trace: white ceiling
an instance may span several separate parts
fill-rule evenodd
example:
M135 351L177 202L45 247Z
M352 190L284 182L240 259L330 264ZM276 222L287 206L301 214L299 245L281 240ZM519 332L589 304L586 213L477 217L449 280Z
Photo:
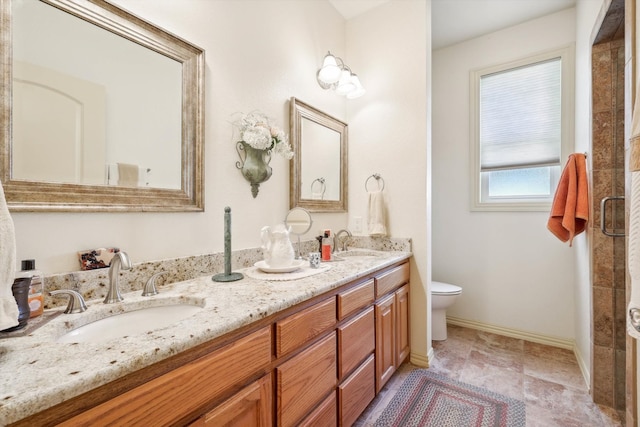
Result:
M432 49L437 49L457 43L552 13L575 6L577 0L431 0L432 28ZM391 0L329 0L332 5L348 20Z
M389 1L391 0L328 0L338 11L344 18L348 20L366 12L369 10Z

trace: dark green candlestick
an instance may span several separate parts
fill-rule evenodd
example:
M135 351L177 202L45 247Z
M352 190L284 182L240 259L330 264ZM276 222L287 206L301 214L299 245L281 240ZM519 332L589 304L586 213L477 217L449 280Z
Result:
M225 207L224 222L224 273L217 274L212 277L212 281L223 282L227 282L239 280L243 278L242 273L231 272L231 207Z

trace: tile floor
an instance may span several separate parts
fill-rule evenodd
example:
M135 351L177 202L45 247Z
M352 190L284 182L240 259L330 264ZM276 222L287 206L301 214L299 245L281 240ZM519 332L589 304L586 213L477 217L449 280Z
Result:
M430 368L453 379L484 388L523 401L526 406L527 427L604 427L625 425L614 410L594 404L591 399L574 355L571 351L457 326L448 325L448 340L433 343L435 357ZM418 367L405 362L354 425L358 427L371 427L388 404L408 373Z

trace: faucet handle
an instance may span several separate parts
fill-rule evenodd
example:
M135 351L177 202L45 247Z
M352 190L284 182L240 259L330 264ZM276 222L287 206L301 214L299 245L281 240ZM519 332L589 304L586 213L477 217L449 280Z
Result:
M142 295L143 296L151 296L156 295L159 293L156 287L155 282L156 278L160 276L169 273L166 271L162 271L151 276L146 283L143 290Z
M59 294L65 295L69 295L68 304L64 312L65 314L74 313L80 313L86 311L87 307L83 297L80 293L74 290L70 289L64 289L51 291L48 293L52 296L55 296Z

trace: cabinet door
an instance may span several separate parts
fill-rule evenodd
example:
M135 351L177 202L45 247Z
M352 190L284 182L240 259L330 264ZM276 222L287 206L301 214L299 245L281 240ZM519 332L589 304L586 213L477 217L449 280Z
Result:
M397 313L397 329L396 346L397 350L396 357L396 367L402 364L408 356L410 352L409 315L409 285L407 284L395 292L396 297Z
M213 410L200 418L191 427L209 426L213 427L226 426L246 426L267 427L272 425L273 414L272 411L272 399L271 376L269 374L246 387Z
M336 331L276 368L277 380L277 420L279 426L290 426L295 425L314 408L336 387L337 379Z
M375 353L376 377L376 394L380 391L395 371L396 361L396 351L395 347L396 339L396 311L395 294L391 294L377 302L375 306L376 328L376 349Z

